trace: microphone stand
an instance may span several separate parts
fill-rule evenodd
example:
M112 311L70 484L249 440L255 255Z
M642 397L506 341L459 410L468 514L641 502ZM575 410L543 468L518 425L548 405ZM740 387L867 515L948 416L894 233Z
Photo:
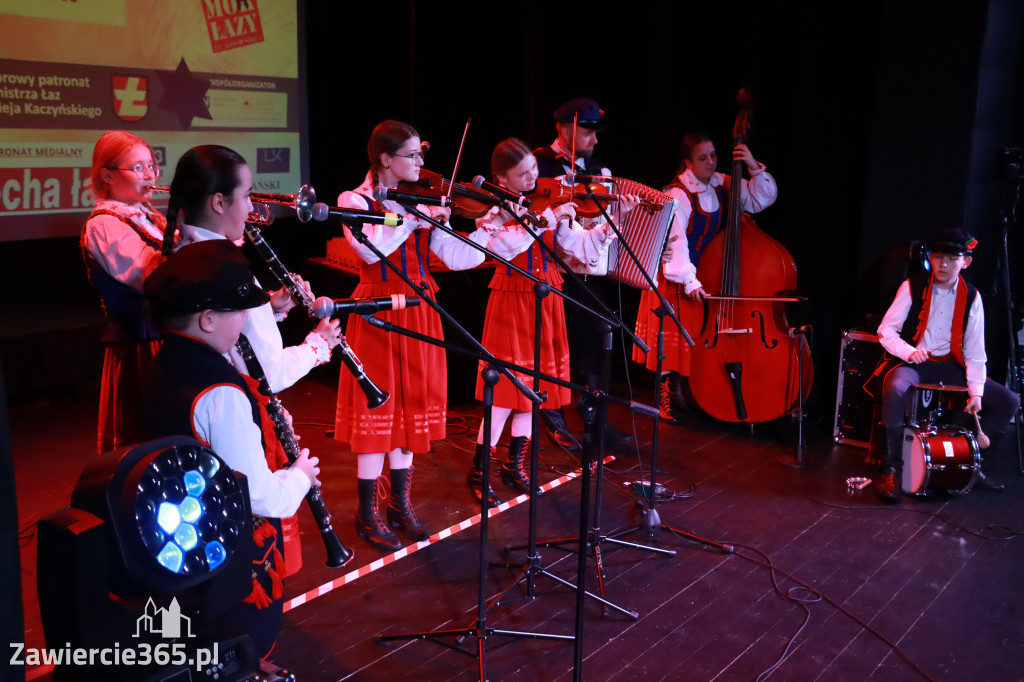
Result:
M646 509L641 505L641 521L639 525L611 536L612 540L641 530L650 540L655 537L654 529L660 527L672 533L719 549L728 554L734 553L733 546L721 544L695 534L663 524L656 509L657 503L656 481L660 423L660 416L654 420L652 436L652 450L651 473L648 491L644 494ZM668 313L666 306L671 310L671 304L666 302L654 310L659 322L658 330L655 380L655 391L660 390L660 380L664 357L664 318Z
M499 360L490 353L427 294L425 287L419 287L370 242L361 229L349 229L354 238L370 250L466 338L470 340L476 351L468 351L368 315L363 317L368 323L384 330L398 332L409 337L473 356L488 363L483 372L485 412L484 421L484 443L489 452L490 430L493 401L493 386L498 380L499 372L507 376L520 391L532 400L534 413L534 434L539 426L538 406L544 400L527 387L512 373L510 368L535 377L535 385L540 378L587 393L590 389L542 373L535 369L525 368ZM374 638L377 643L402 639L428 639L468 655L474 655L459 647L448 644L438 639L453 636L458 638L473 635L477 637L477 656L481 682L486 679L485 641L488 636L494 634L549 639L581 641L583 628L579 625L574 636L501 630L488 627L485 622L488 611L499 603L501 598L512 586L507 587L494 601L491 607L487 607L485 590L486 572L485 568L489 510L485 494L481 499L480 569L478 595L477 619L472 627L463 629L386 635L379 635ZM433 220L414 207L408 207L411 213L485 252L489 251ZM531 464L531 511L536 492L536 456ZM557 582L575 589L584 596L596 596L549 573L544 572ZM632 410L657 413L654 408L635 403L627 403ZM482 463L482 476L489 481L490 457ZM605 601L606 606L613 606L635 618L639 615ZM619 404L626 401L614 400Z
M476 349L487 362L497 362L496 358L485 348L441 306L431 297L425 286L418 286L397 266L393 263L374 245L370 242L368 236L364 234L360 228L350 228L349 232L353 237L377 256L383 264L405 282L424 301L433 309L467 341ZM541 402L540 398L508 370L503 368L499 370L526 396L534 403ZM446 348L450 347L446 344L425 336L416 335L419 339ZM364 318L369 323L371 319L382 323L386 321L368 316ZM436 226L436 221L426 218L430 222ZM470 240L464 239L468 243L478 246ZM380 324L373 326L384 327Z
M778 458L779 463L787 467L797 469L808 469L808 464L805 459L804 422L804 409L803 392L804 376L803 345L807 344L810 351L807 339L807 330L804 326L790 332L797 336L801 347L798 350L798 404L797 419L798 423L797 442L795 446L793 456L784 456Z
M676 551L625 541L618 538L638 530L644 530L645 526L638 526L611 536L602 535L600 530L601 520L601 504L604 463L604 449L603 426L607 411L605 406L598 427L601 431L600 437L590 436L592 445L597 443L595 500L594 523L579 537L561 538L538 543L544 547L562 546L579 542L582 546L582 536L587 536L587 545L593 548L601 597L605 597L605 585L601 545L606 543L618 546L626 546L668 556L675 556ZM640 264L635 254L623 238L621 233L600 202L596 202L603 216L622 243L627 253L633 260L661 301L664 312L672 317L687 343L694 345L692 339L675 314L671 305L660 291ZM606 388L610 380L610 358L612 351L611 326L608 320L603 320L608 338L603 338L602 363L604 367L600 381ZM634 343L648 353L650 349L610 311L616 327L625 331L632 337ZM582 419L585 413L593 419L594 407L583 404L579 407ZM534 547L518 545L509 547L508 551L527 548L532 554ZM555 256L562 268L574 276L570 269ZM657 441L655 441L652 456L656 462ZM584 289L599 302L604 305L590 290ZM654 414L656 430L659 416ZM585 457L584 466L585 472L589 467ZM602 397L607 396L605 392L598 390ZM663 343L663 332L658 339ZM655 480L652 474L652 491ZM592 191L587 187L588 193L593 196ZM647 512L645 519L652 516ZM584 437L588 437L585 428ZM582 573L579 580L582 585ZM649 536L654 534L648 530Z
M1008 208L1000 212L1000 228L1001 244L996 266L996 279L992 289L1001 290L1006 318L1008 341L1008 363L1010 367L1008 387L1019 395L1024 396L1019 353L1020 349L1014 327L1014 300L1011 283L1010 258L1008 239L1010 228L1017 223L1016 208L1024 182L1024 177L1021 173L1019 163L1010 163L1006 165L1007 180L1013 181L1003 186L1013 185ZM1024 475L1024 450L1021 440L1024 429L1024 408L1019 407L1013 418L1015 429L1018 460L1018 472ZM1010 157L1015 150L1011 148L1003 148L1003 157Z

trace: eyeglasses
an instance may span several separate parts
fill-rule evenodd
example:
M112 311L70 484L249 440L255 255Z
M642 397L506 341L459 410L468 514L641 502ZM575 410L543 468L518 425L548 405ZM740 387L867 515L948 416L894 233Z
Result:
M393 157L394 157L423 161L425 157L425 151L418 151L410 154L403 155L401 154L388 154Z
M161 173L159 166L155 164L146 164L141 162L137 162L132 167L108 167L108 169L112 169L128 171L134 171L139 177L143 177L146 170L149 170L156 178L160 177Z

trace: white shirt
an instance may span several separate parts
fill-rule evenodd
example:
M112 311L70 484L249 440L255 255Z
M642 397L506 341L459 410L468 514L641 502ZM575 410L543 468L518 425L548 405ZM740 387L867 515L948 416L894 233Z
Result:
M909 280L905 280L901 285L894 299L877 330L881 346L891 354L907 362L911 353L916 349L927 350L937 357L951 353L952 322L959 279L951 289L942 289L932 285L931 300L926 327L916 348L902 339L899 335L912 304ZM984 391L987 358L984 339L984 314L980 291L971 305L963 340L963 347L968 391L971 396L982 396Z
M692 206L689 198L683 190L677 187L670 187L664 192L677 200L677 207L669 238L676 236L673 258L662 266L666 279L684 285L684 291L688 294L703 286L696 277L696 268L691 261L685 235L692 212ZM744 212L756 213L773 204L777 197L777 186L772 175L762 168L751 172L751 180L742 179L741 188L741 207ZM724 184L726 175L715 172L708 184L703 183L688 169L677 177L677 181L694 195L702 211L708 214L718 210L720 206L715 188Z
M567 260L571 258L596 268L602 259L607 262L609 247L616 236L609 226L605 225L587 231L576 221L563 220L558 226L557 242L559 256ZM476 225L494 235L488 243L488 250L509 261L527 250L534 242L533 236L511 217L508 223L502 219L506 217L498 206L490 208L488 213L476 220ZM538 216L547 220L547 228L534 227L533 231L539 235L544 231L554 229L557 221L550 207ZM512 206L521 214L526 212L525 208Z
M362 233L368 237L368 241L387 257L402 246L415 229L428 229L430 236L430 250L451 270L462 270L474 268L483 263L485 256L483 252L470 246L443 230L433 229L430 223L406 212L405 208L390 199L383 202L384 209L402 215L403 225L393 226L366 223L361 226ZM372 198L374 188L372 176L369 172L362 184L353 191L344 192L338 196L338 207L367 210L367 198ZM345 225L346 239L360 258L369 265L380 260L375 253L352 236L350 226ZM479 228L467 237L479 246L485 246L491 235ZM419 205L417 209L433 218L434 214L430 207Z
M109 215L97 215L87 221L81 239L81 246L99 265L105 272L116 280L141 292L145 278L163 261L159 250L150 246L130 227L116 217ZM116 200L102 199L96 202L95 208L110 211L125 218L159 243L163 240L163 234L150 217L156 212L149 206L134 207Z
M197 397L192 414L192 425L196 437L210 447L230 468L247 476L252 513L269 518L284 518L294 515L311 486L311 480L303 471L288 467L272 472L267 464L263 449L261 429L252 421L252 408L248 397L238 386L221 384L211 387Z
M310 332L302 343L294 346L284 347L273 309L269 302L256 308L250 309L242 331L249 341L266 376L272 391L277 393L291 386L316 366L329 362L331 358L331 349L327 340L317 332ZM227 239L223 235L199 227L183 224L180 232L181 236L178 248L188 244L215 239ZM236 348L224 355L241 374L249 375L244 361Z

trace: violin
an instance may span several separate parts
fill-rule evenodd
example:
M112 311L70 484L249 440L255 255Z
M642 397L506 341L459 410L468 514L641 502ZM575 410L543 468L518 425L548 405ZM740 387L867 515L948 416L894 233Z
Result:
M555 178L539 177L533 191L525 195L531 202L531 208L536 212L542 212L547 208L571 202L575 204L577 216L585 218L596 218L602 214L602 204L613 203L618 200L618 196L609 192L604 186L598 183L567 185Z
M491 207L497 203L490 195L480 192L468 184L459 182L453 183L438 173L421 168L419 179L415 182L401 181L398 186L398 191L426 194L437 196L450 196L452 209L456 214L469 219L476 219L484 216Z

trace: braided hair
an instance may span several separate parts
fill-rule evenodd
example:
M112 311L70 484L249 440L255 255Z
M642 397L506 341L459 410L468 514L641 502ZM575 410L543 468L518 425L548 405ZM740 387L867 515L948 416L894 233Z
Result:
M380 157L383 153L392 154L397 153L403 144L412 137L419 137L417 131L409 124L393 120L385 120L376 126L371 133L367 149L370 165L370 170L374 186L379 185L379 170L381 166Z
M201 145L188 150L178 161L170 188L170 197L167 213L168 228L165 232L163 252L166 256L172 250L174 236L178 229L180 220L193 221L200 216L208 198L215 194L231 195L239 185L238 168L247 164L245 159L232 149L219 145Z

